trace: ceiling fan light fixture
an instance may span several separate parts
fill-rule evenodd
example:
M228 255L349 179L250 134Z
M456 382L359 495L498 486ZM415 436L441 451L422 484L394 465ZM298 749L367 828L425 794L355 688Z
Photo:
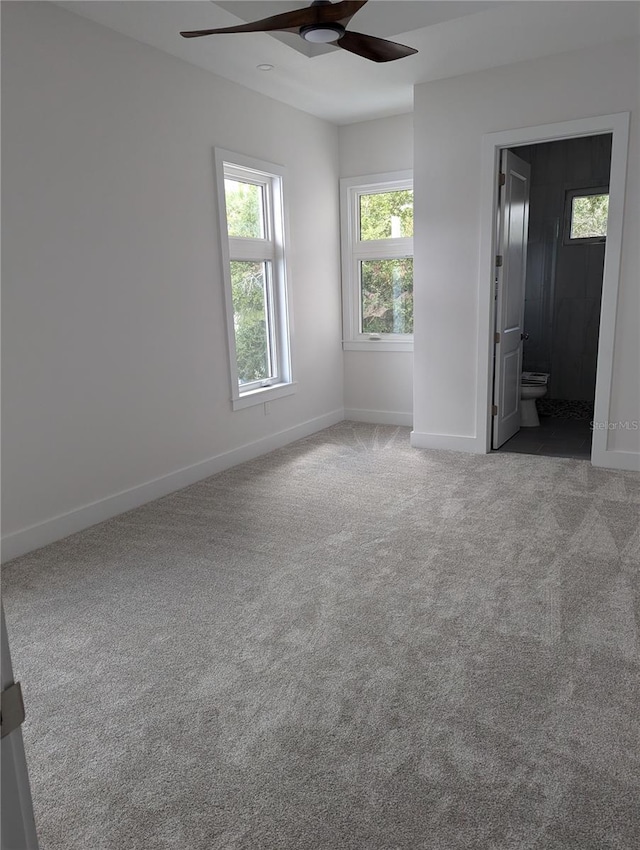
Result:
M334 24L310 25L302 27L299 32L300 36L305 40L311 43L322 44L330 43L338 41L345 34L345 28L339 24Z
M275 15L264 19L228 27L190 31L183 31L179 34L186 39L228 33L259 33L282 32L298 33L306 42L318 44L332 44L353 54L375 62L389 62L417 53L416 49L381 38L347 30L346 27L357 12L366 4L368 0L339 0L335 2L328 0L313 0L310 6Z

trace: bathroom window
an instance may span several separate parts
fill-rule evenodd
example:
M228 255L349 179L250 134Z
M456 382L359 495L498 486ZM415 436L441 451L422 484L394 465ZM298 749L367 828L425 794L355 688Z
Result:
M345 350L413 351L413 187L412 172L406 171L345 179L341 183L342 261L344 336L343 346Z
M569 190L566 195L565 232L564 244L580 244L594 242L602 242L606 241L608 216L609 196L608 187L597 187L597 188Z

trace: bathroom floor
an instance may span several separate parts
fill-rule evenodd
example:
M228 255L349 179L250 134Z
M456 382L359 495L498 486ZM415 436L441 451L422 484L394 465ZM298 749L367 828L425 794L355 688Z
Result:
M555 416L548 416L540 415L540 426L523 428L502 446L497 451L585 459L589 459L591 455L592 432L590 419L559 418Z

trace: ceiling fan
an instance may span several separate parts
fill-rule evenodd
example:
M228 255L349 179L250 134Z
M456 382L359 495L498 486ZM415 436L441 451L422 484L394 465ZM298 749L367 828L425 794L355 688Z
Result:
M261 32L277 31L298 33L305 41L318 44L331 44L375 62L388 62L417 53L416 49L384 39L346 30L346 26L354 15L366 4L367 0L343 0L334 4L329 0L314 0L309 7L280 14L253 22L224 28L183 32L179 33L185 38L191 38L226 33Z

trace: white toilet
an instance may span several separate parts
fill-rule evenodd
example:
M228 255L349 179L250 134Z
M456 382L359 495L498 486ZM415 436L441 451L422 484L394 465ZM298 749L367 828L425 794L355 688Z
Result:
M548 373L530 372L523 372L521 378L521 427L536 427L540 425L539 419L536 406L536 399L542 398L546 394L549 375Z

